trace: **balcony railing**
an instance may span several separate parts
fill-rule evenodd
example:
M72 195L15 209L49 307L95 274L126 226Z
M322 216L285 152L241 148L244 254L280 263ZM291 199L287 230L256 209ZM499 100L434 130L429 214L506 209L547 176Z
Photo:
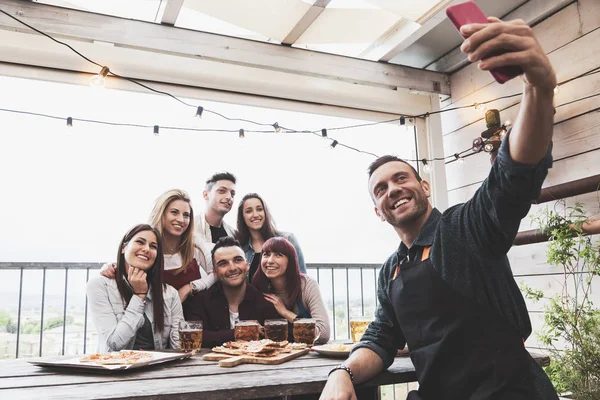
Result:
M87 300L85 293L85 285L91 274L97 274L102 263L5 263L0 263L0 293L5 302L0 308L0 358L11 358L74 354L80 354L95 349L96 333L89 320ZM377 301L375 293L379 265L371 264L308 264L308 274L319 282L325 304L329 311L333 339L350 339L349 321L352 316L373 316Z
M0 292L3 302L0 306L0 359L27 357L82 354L95 351L97 342L95 328L90 324L85 287L90 277L97 273L102 263L45 263L1 262L0 267ZM356 316L373 316L377 303L376 292L379 264L307 264L308 274L318 281L324 301L329 313L333 340L350 339L349 320ZM417 385L412 383L381 387L381 399L405 398L407 391Z

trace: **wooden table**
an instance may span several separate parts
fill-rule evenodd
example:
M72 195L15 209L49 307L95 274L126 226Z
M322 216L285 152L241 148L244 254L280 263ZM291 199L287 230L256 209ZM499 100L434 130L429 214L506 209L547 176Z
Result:
M139 399L246 399L291 395L319 394L325 385L329 369L340 363L340 359L324 358L313 353L280 365L273 366L246 364L231 368L221 368L216 363L202 360L203 352L189 359L142 369L109 374L89 373L77 370L64 371L33 366L24 359L0 361L0 398L13 400L37 398L50 399L114 399L118 398ZM371 398L379 385L416 381L416 377L411 360L407 357L398 357L389 369L365 384L357 387ZM541 365L549 362L548 357L537 354L532 354Z

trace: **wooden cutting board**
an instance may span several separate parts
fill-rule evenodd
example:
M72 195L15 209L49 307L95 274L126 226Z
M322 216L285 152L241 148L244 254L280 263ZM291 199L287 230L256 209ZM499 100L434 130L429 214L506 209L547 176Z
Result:
M245 355L237 356L220 353L210 353L203 356L203 359L207 361L218 361L220 367L233 367L244 363L248 363L272 365L278 365L309 353L309 348L300 350L293 350L289 353L282 353L272 357L258 357Z

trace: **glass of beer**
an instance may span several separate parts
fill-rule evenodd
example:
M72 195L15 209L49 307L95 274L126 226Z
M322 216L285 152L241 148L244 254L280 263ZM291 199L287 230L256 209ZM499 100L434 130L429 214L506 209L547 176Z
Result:
M266 338L276 342L286 341L288 337L288 324L287 320L283 319L267 319L264 324L265 336Z
M356 343L360 341L368 326L373 319L367 317L361 316L363 317L356 317L350 318L350 329L352 342Z
M196 351L200 350L202 346L203 334L203 328L202 321L180 321L178 329L179 333L180 349L185 352Z
M311 318L301 318L293 321L293 333L294 341L297 342L304 343L312 347L316 339L316 323L315 319Z
M255 320L242 320L235 324L234 333L235 341L256 341L260 339L260 331L261 325Z

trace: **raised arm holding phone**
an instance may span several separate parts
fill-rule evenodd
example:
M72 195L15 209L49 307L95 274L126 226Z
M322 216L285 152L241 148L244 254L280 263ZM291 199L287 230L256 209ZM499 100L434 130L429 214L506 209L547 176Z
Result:
M556 85L556 76L548 59L529 27L522 21L505 22L490 17L487 22L464 25L459 29L465 40L460 48L482 71L515 66L523 70L523 96L518 118L503 142L489 175L472 199L465 203L454 206L442 213L429 204L430 187L407 162L392 156L379 157L369 168L369 188L377 217L393 226L402 243L381 269L378 286L378 307L374 321L347 360L332 370L320 399L356 399L353 385L367 381L392 364L396 350L408 345L419 383L419 390L409 393L409 399L439 400L450 399L558 399L549 379L524 348L523 342L531 333L531 325L525 303L512 274L506 255L512 244L521 220L529 211L532 199L536 199L551 163L551 145L553 130L553 91Z

